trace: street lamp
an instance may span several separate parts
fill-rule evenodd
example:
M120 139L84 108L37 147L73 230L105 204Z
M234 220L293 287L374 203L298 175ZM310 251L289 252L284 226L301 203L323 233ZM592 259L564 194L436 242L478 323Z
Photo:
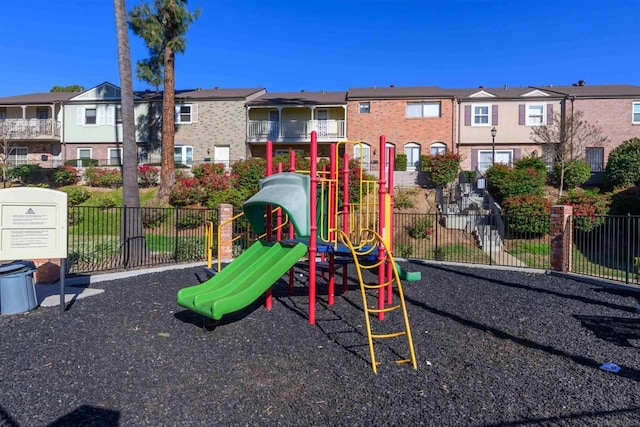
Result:
M497 132L497 130L494 125L491 130L492 142L492 166L495 165L495 139Z

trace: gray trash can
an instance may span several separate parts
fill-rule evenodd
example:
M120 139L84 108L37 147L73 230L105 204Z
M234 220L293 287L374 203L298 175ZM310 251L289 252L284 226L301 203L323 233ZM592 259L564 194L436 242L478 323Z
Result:
M36 270L35 265L32 261L14 261L14 262L0 265L0 314L7 315L20 313L34 309L37 305L37 300L33 278L33 274Z

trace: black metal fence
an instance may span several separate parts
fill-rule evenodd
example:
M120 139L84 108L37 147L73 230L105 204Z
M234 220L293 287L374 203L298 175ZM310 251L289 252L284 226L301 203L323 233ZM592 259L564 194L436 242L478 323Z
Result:
M68 264L70 273L88 273L189 262L206 261L205 221L213 221L213 255L217 250L217 210L177 208L71 207L69 211ZM551 243L548 228L550 217L511 217L496 214L460 213L443 214L393 213L393 250L396 257L525 268L550 269ZM640 216L627 216L575 217L571 223L573 236L571 272L640 285ZM241 216L233 225L233 235L238 237L233 243L233 255L237 256L256 239L245 219ZM122 226L130 217L142 223L143 236L126 235ZM129 243L138 239L144 240L144 251L132 252Z
M574 217L572 221L573 235L572 272L585 275L619 281L629 284L640 284L640 216L625 215L621 216L595 216L582 218Z
M141 267L148 267L176 263L202 261L206 260L205 241L205 221L217 221L217 210L176 208L135 208L115 207L111 208L74 206L70 208L68 214L68 267L70 273L81 273L107 271ZM129 235L122 225L130 221L144 231L142 235Z
M550 241L548 233L536 233L524 231L515 231L504 225L509 223L508 218L493 214L434 214L394 213L394 225L393 248L396 257L479 264L548 269L550 264Z

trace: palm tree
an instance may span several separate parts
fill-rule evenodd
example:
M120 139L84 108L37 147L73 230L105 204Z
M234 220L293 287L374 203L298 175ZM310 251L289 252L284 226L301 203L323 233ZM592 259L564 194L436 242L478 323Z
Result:
M118 51L118 59L120 79L123 140L122 172L123 176L123 201L126 214L123 219L121 233L121 246L127 259L137 259L145 252L144 233L141 217L139 192L137 172L137 151L135 130L134 99L132 84L132 74L126 17L126 10L124 0L114 0L114 5Z

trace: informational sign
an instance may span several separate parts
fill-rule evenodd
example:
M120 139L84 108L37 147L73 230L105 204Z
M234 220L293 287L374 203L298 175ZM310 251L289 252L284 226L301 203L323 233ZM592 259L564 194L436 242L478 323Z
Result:
M0 190L0 260L32 259L43 258L67 258L67 194L63 192L49 189L30 187L19 187Z

